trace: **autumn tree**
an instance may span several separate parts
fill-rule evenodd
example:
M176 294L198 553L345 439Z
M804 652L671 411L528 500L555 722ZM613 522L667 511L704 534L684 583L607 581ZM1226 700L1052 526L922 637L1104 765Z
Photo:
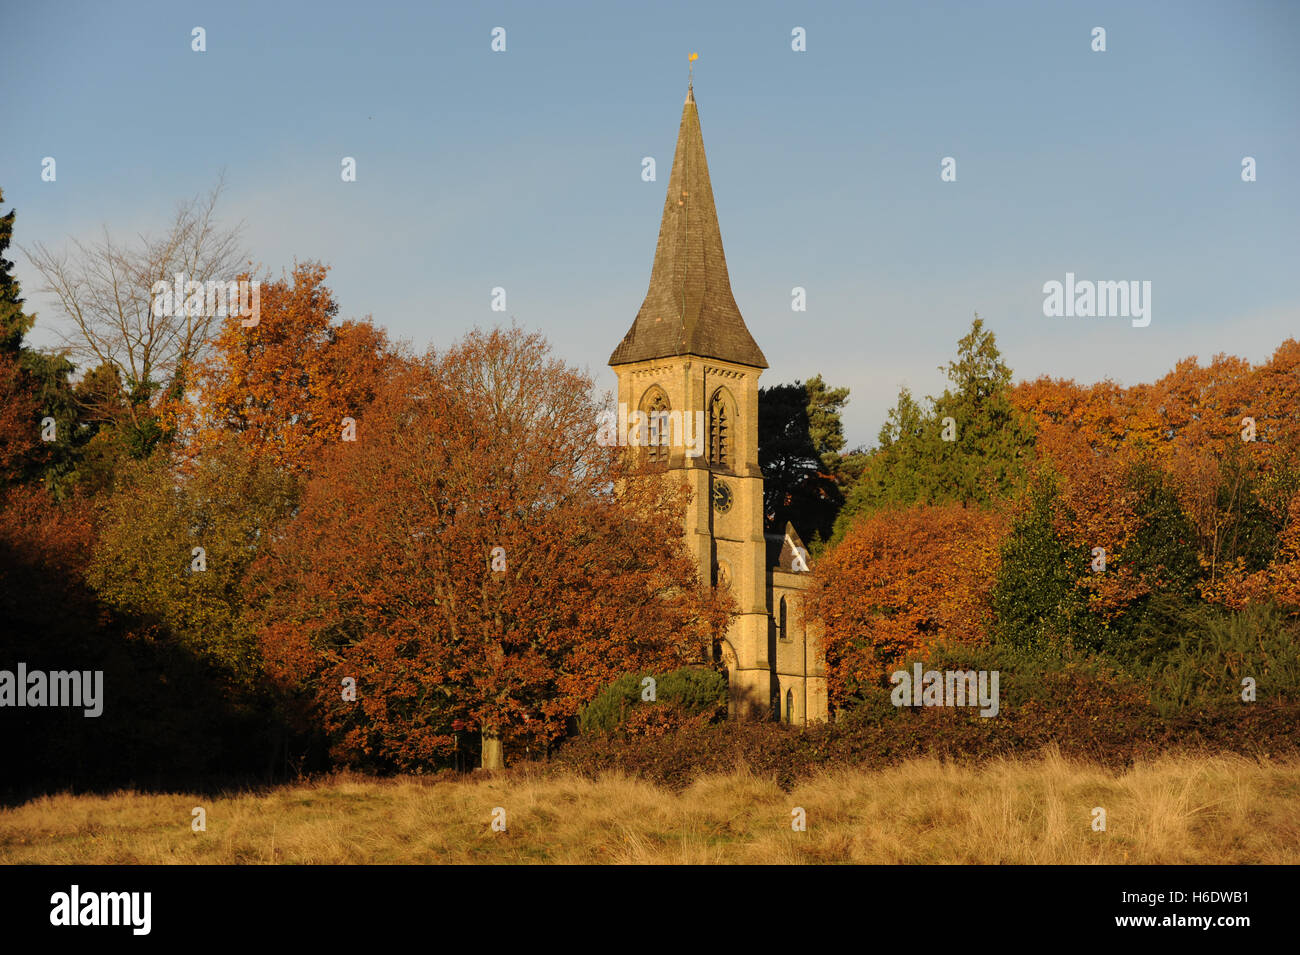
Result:
M117 611L160 625L171 639L208 664L230 685L248 687L261 670L257 638L244 618L243 577L251 563L268 544L274 529L293 510L298 488L293 477L232 439L211 447L183 472L160 450L143 462L129 462L117 488L104 502L99 538L87 577L102 599Z
M254 327L244 327L239 318L231 318L216 329L210 353L193 371L191 391L169 408L182 453L188 458L202 455L208 448L233 436L251 451L292 472L302 474L324 447L345 440L345 419L356 421L394 357L383 331L367 321L334 322L340 308L325 280L328 269L319 263L297 263L289 276L263 283L260 295L260 320Z
M342 417L359 412L371 398L391 358L383 333L367 322L331 323L339 308L324 281L327 269L311 262L296 266L292 275L263 287L258 325L245 329L236 315L217 328L208 356L195 370L190 391L169 409L178 425L176 449L160 448L145 461L127 465L113 494L105 502L101 538L91 570L91 581L104 599L117 610L161 622L176 640L235 680L247 683L260 671L260 649L245 610L244 574L297 502L304 474L325 445L343 441ZM110 368L82 383L110 394L115 386Z
M1269 579L1285 580L1289 573L1282 544L1300 479L1300 342L1287 340L1265 365L1255 367L1233 356L1217 356L1205 367L1188 358L1157 382L1124 388L1108 381L1089 386L1044 378L1018 385L1011 394L1015 405L1036 422L1038 454L1062 477L1061 496L1072 515L1068 532L1076 540L1113 550L1138 531L1136 497L1127 477L1137 469L1161 475L1160 482L1173 493L1190 527L1201 568L1198 585L1204 598L1236 607L1265 598ZM1099 596L1112 591L1111 607L1142 597L1140 589L1121 594L1128 570L1094 582ZM1170 520L1181 521L1167 505L1163 508Z
M922 652L941 641L952 645L984 641L991 618L989 598L997 574L999 550L1007 522L1001 512L948 504L880 510L854 523L840 544L828 552L817 567L815 585L809 597L809 610L824 625L823 642L830 699L839 707L848 704L867 686L881 684L890 668L909 655Z
M307 487L299 512L257 569L262 640L269 667L281 683L302 693L341 759L414 769L446 757L454 745L453 720L481 733L485 768L503 765L503 747L549 744L599 689L626 671L659 671L702 660L722 625L721 598L699 581L683 543L683 489L633 470L617 449L596 443L599 410L590 379L553 359L540 335L501 329L473 333L444 353L431 352L393 372L358 421L357 441L333 446Z
M39 437L40 431L41 409L29 381L16 357L0 353L0 488L22 481L31 473L44 452Z

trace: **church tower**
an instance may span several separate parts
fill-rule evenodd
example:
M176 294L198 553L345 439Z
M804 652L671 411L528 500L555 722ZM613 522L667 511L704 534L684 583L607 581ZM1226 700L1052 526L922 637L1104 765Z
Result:
M701 578L728 588L738 608L720 649L729 674L733 717L766 716L777 696L767 546L764 534L763 478L758 461L758 380L767 362L744 322L731 290L692 86L684 104L648 291L632 326L608 360L618 377L618 401L630 411L654 415L680 412L684 420L697 421L696 412L704 412L703 453L693 457L680 441L647 449L673 477L684 479L694 495L685 516L686 540L697 561Z

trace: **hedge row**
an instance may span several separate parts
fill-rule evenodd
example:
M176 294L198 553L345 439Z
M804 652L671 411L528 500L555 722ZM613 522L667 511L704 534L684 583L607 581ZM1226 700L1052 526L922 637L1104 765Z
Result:
M683 726L671 733L654 737L607 734L582 735L565 743L550 762L554 768L593 777L604 771L618 770L676 790L687 786L698 777L745 767L787 789L821 770L849 766L879 767L919 756L966 762L997 756L1031 756L1054 743L1065 756L1121 769L1137 759L1172 752L1229 752L1261 757L1292 757L1300 755L1300 706L1293 704L1244 704L1207 708L1165 719L1145 704L1125 702L1106 707L1045 710L1042 703L1032 700L1003 709L998 717L986 719L969 710L939 707L901 710L896 716L797 728L769 723L729 723Z

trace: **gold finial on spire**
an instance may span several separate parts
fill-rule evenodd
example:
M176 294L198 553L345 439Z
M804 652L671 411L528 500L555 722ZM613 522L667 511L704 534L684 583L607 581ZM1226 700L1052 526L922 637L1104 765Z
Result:
M693 69L694 63L698 58L698 53L690 53L688 59L689 64L688 73L688 93L686 103L693 103Z

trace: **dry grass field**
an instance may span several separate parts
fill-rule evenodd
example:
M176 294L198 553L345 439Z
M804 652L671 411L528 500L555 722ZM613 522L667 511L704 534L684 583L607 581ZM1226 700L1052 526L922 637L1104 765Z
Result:
M1258 762L1236 757L1171 756L1118 773L1048 755L1036 760L988 762L970 767L921 760L877 771L839 771L811 780L787 794L771 782L741 773L704 779L677 795L633 779L608 776L597 781L516 771L465 780L339 776L258 793L236 793L216 798L124 792L106 796L49 796L0 812L0 862L7 863L1097 863L1300 863L1300 762ZM207 832L191 832L191 809L206 808ZM506 810L506 832L493 832L490 823L495 806ZM1107 831L1092 831L1092 808L1106 808ZM793 808L806 810L807 831L791 830Z

